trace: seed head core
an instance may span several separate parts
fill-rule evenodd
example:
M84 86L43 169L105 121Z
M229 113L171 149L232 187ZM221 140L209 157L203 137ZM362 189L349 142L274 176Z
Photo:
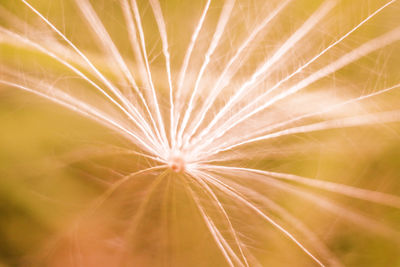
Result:
M170 156L168 163L169 168L173 171L177 173L180 173L185 171L185 166L186 164L183 155L180 153L175 153Z

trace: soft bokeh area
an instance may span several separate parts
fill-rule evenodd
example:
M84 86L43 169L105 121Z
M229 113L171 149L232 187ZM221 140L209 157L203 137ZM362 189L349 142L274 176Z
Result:
M98 267L129 266L212 266L229 266L198 206L204 207L238 258L232 266L240 266L241 254L230 231L232 225L242 243L249 266L319 266L304 251L244 203L217 190L215 194L231 218L231 226L206 190L197 188L192 195L186 188L193 181L168 169L141 173L104 197L104 193L128 175L155 165L153 160L137 155L141 147L97 122L32 93L0 83L0 266ZM400 206L394 207L400 203L400 111L391 116L371 115L400 110L400 87L305 120L304 125L356 116L354 127L332 127L325 130L293 134L249 144L215 155L216 164L292 174L384 193L385 196L340 188L329 190L288 180L270 181L259 174L232 171L220 176L222 181L230 181L241 194L295 236L327 266L384 266L400 266ZM285 88L272 94L271 98L342 56L393 30L390 43L313 83L304 89L245 121L243 128L235 128L220 140L219 144L260 131L267 126L328 107L400 84L400 4L394 0L391 4L290 81ZM13 31L58 54L96 83L102 82L78 55L20 0L0 0L0 79L38 88L44 94L52 95L52 88L59 88L128 125L128 119L102 95L70 69L6 31ZM389 1L373 0L336 1L335 6L271 67L271 71L259 77L260 81L252 92L242 97L221 121L226 121L257 96L305 63ZM238 88L268 58L321 6L330 1L292 0L249 46L233 66L238 68L229 85L218 97L203 120L205 124L210 122ZM30 4L45 16L81 50L109 80L119 88L136 107L143 107L107 49L103 47L73 0L30 0ZM237 0L199 88L196 103L204 103L219 76L242 42L282 1ZM168 35L173 80L177 81L187 47L207 1L160 0ZM161 38L148 0L138 0L148 55L162 116L169 123L169 92ZM141 70L130 44L128 27L124 19L123 0L91 0L91 4L134 75ZM212 1L189 66L181 94L175 97L181 104L181 117L186 112L193 85L204 60L225 2ZM137 74L139 89L146 88L146 82ZM394 205L378 204L383 198ZM270 98L260 100L259 107ZM199 114L197 105L192 114Z

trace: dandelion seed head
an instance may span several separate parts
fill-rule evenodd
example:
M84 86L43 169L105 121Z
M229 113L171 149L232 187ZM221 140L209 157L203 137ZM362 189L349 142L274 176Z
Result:
M109 129L116 136L104 143L117 142L114 148L96 147L95 151L72 153L62 159L79 172L79 179L90 177L96 189L104 185L104 190L87 212L78 215L59 248L50 249L62 255L50 256L49 263L40 266L193 266L365 266L361 259L357 265L336 249L336 236L324 232L339 233L342 222L351 223L368 234L375 234L390 241L400 239L399 223L382 224L379 220L382 211L368 208L370 203L400 210L400 197L397 191L374 188L373 179L360 177L360 171L375 165L378 159L371 152L363 159L363 152L382 145L386 140L373 132L373 125L392 129L398 143L398 129L391 125L400 122L400 110L398 97L391 106L387 94L399 92L398 60L392 50L399 51L400 25L388 17L392 12L395 19L400 6L396 0L321 0L317 1L205 0L186 2L121 0L115 1L71 0L47 1L73 5L81 11L62 24L34 0L19 0L24 9L8 12L8 4L0 3L0 88L18 89L54 102ZM38 20L39 30L17 14L26 9ZM347 205L347 197L365 203L359 207L369 211L365 215ZM85 27L75 27L74 18L87 22ZM8 59L11 50L22 54L15 59ZM397 262L398 250L388 253L395 259L386 263ZM75 201L78 190L74 187L69 195ZM389 172L396 173L390 165L384 165ZM101 260L103 256L112 258L109 262ZM64 255L64 246L72 255ZM63 265L67 257L74 260ZM366 180L368 189L361 188ZM47 60L37 58L37 52ZM354 185L353 178L361 183ZM379 173L377 180L386 173Z

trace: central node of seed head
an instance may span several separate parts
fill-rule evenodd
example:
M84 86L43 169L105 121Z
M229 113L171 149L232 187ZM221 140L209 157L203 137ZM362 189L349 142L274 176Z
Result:
M177 173L180 173L185 171L185 165L186 165L184 157L182 154L183 153L174 153L169 157L168 164L169 168L173 171Z

